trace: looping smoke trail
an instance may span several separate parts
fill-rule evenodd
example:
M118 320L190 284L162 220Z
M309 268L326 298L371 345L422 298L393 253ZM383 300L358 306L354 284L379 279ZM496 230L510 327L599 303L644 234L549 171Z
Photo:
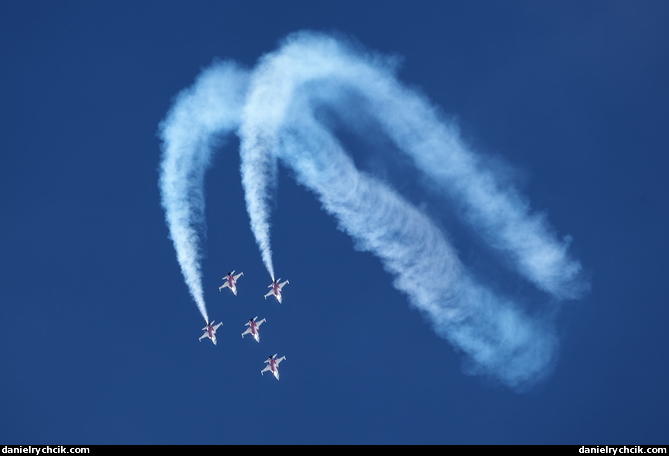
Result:
M558 241L544 218L532 213L523 197L486 168L424 96L400 84L394 74L395 60L361 51L329 35L303 32L289 36L278 50L262 57L247 81L241 72L208 70L219 93L205 100L195 95L206 92L201 82L178 103L169 118L175 124L163 129L166 145L161 184L169 228L191 293L199 304L199 241L192 228L203 224L202 178L210 155L201 147L213 130L232 131L237 125L240 139L241 171L251 226L268 273L274 278L270 237L270 207L277 178L277 159L293 169L299 182L316 194L324 208L353 239L357 248L373 252L395 278L394 283L428 319L437 333L467 355L469 372L492 376L520 391L549 374L557 353L557 342L551 314L530 316L518 303L485 287L462 264L440 228L433 221L377 176L358 170L330 128L315 115L322 106L342 114L344 120L353 112L372 118L425 179L424 187L449 205L458 204L466 220L486 242L512 264L516 272L555 300L577 297L587 289L579 263L568 256L568 241ZM210 123L178 117L185 106L193 106L193 118L206 118ZM188 163L175 173L167 165L177 157ZM167 177L183 179L175 190L166 185ZM168 133L184 127L191 132L172 138ZM220 101L232 99L237 92L239 104Z
M237 129L242 104L248 81L248 74L231 63L216 63L201 74L192 88L186 89L178 95L173 107L159 127L159 135L163 142L163 154L160 169L159 187L167 224L181 270L192 297L196 303L205 321L209 323L202 286L201 270L202 244L205 227L204 175L210 165L215 135L225 135Z
M477 157L467 150L454 128L442 120L437 112L423 96L401 85L394 76L395 61L377 56L359 53L332 37L306 32L293 34L277 52L264 56L253 75L245 119L240 130L242 138L254 137L242 146L242 155L258 154L256 145L260 128L272 133L273 138L280 137L280 129L290 122L297 111L293 106L288 113L291 101L298 97L311 97L310 104L326 104L346 113L359 107L347 104L344 89L356 91L366 102L366 108L382 126L390 139L413 160L415 166L429 178L433 187L446 194L463 207L468 220L492 247L507 255L516 265L519 273L543 290L560 298L577 298L583 291L580 264L567 256L569 240L559 241L552 235L551 229L542 217L531 213L528 205L515 189L502 186L496 177L478 163ZM250 194L263 198L258 190Z
M294 170L298 181L316 193L325 209L337 219L340 228L352 236L358 248L373 252L395 278L395 287L407 294L412 304L426 315L436 331L469 356L471 372L493 375L517 390L528 386L547 375L555 360L557 341L549 315L530 318L513 299L498 296L477 281L461 263L436 224L402 198L392 187L358 170L337 139L315 114L322 105L340 113L343 120L363 109L427 179L426 189L463 207L466 220L488 244L515 265L516 272L555 299L576 298L585 290L580 264L568 256L568 241L558 241L543 218L531 213L528 205L515 189L503 186L492 172L484 168L451 127L421 94L400 84L394 76L395 60L359 51L332 36L302 31L287 38L277 51L263 56L252 75L239 133L247 208L260 208L270 194L266 187L275 185L271 178L276 157ZM269 211L249 211L256 227L269 226ZM258 232L258 239L269 240L269 232Z

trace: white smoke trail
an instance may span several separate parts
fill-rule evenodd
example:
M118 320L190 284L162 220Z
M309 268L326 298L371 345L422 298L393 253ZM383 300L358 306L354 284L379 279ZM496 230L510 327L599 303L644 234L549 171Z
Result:
M263 141L257 141L254 132L250 131L242 125L241 130L245 130L244 136L247 138L246 153L241 154L241 161L240 168L251 229L261 252L261 258L272 280L275 280L270 237L270 199L273 195L276 187L277 175L277 165L275 156L267 151L276 146L273 138L265 137Z
M303 115L312 115L314 104L327 104L347 114L361 106L348 106L344 91L355 91L366 103L365 109L374 115L386 133L414 162L416 167L431 179L432 186L447 194L463 208L468 220L491 246L507 254L516 265L519 272L539 288L560 298L575 298L582 294L581 265L567 256L568 240L558 241L542 216L530 213L529 206L514 188L502 185L493 173L480 165L476 156L466 148L453 127L441 119L436 109L420 94L401 85L394 76L393 60L356 52L333 37L305 32L293 34L277 52L264 56L253 75L250 95L240 133L243 138L248 138L242 146L242 157L252 154L254 166L265 150L274 146L280 136L280 129L286 127L299 110L289 108L292 98L311 96L311 107ZM266 175L258 175L259 179L248 181L253 190L246 199L267 198L269 192L261 190L263 182L267 182ZM259 124L268 132L261 138L258 134ZM273 159L264 158L269 164ZM255 217L269 217L264 214Z
M166 220L177 255L177 259L189 290L205 321L209 322L202 285L201 271L202 243L205 227L204 175L210 164L216 134L224 135L236 129L249 75L232 63L215 63L199 76L194 86L181 92L177 97L174 105L159 129L163 151L159 183Z
M340 112L343 118L361 108L361 102L395 143L430 180L429 186L464 207L467 219L492 247L505 254L515 265L517 272L556 299L577 297L583 290L579 263L568 256L566 243L557 240L542 217L531 214L528 205L515 189L503 186L492 172L483 168L473 153L466 148L455 131L421 95L399 84L393 75L393 61L355 51L333 37L305 32L292 35L278 51L264 56L253 73L239 133L247 207L257 211L250 214L262 243L269 245L269 222L268 201L277 157L295 170L298 180L318 195L325 209L336 217L342 229L355 239L359 248L374 252L395 277L395 286L407 294L413 304L430 318L436 331L470 356L472 371L488 373L519 389L547 375L555 357L556 338L548 317L531 319L513 300L495 295L468 274L435 224L407 203L389 187L358 171L327 128L315 120L314 112L323 105ZM357 104L350 103L349 92L358 94Z
M569 256L567 242L558 240L543 217L532 213L526 201L514 188L503 184L494 172L485 168L459 137L457 132L422 95L401 85L395 78L393 60L355 50L344 42L327 35L305 32L291 35L277 51L264 56L249 77L231 65L217 65L206 71L192 90L183 94L163 126L165 154L161 184L167 220L186 282L206 318L200 282L200 232L204 222L203 178L210 157L209 138L215 132L237 132L240 138L241 173L251 225L266 268L274 280L270 233L270 215L279 159L294 170L298 181L316 193L324 208L354 240L357 248L371 251L380 258L385 269L395 277L394 283L429 320L435 331L467 355L469 372L494 376L517 390L533 384L549 373L555 359L557 344L551 312L525 311L520 304L485 287L463 266L440 228L387 183L358 169L327 125L317 119L319 109L324 106L348 119L359 114L373 119L427 180L425 189L461 207L465 219L486 242L509 260L520 275L555 299L575 298L585 290L580 264Z
M547 375L554 359L556 344L555 336L542 321L530 319L511 302L496 296L469 276L444 236L431 220L382 182L357 170L349 157L322 126L306 116L299 120L291 119L289 131L282 132L281 147L275 150L279 157L294 170L299 181L318 195L325 209L337 218L340 228L352 236L358 248L375 253L389 272L395 276L394 286L408 295L412 303L428 317L437 333L471 356L470 371L497 377L509 385L520 390ZM301 103L295 103L290 107L299 112L308 112L308 107Z

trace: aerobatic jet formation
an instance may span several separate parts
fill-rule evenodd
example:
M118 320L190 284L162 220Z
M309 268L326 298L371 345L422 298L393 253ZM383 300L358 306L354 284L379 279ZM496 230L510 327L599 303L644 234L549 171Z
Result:
M268 287L272 289L266 294L264 295L265 299L269 296L274 295L280 304L282 301L282 289L284 285L289 284L289 281L287 280L282 283L279 283L281 279L280 278L272 282Z
M213 324L214 322L213 320L212 322L207 324L203 329L206 332L199 338L200 342L203 338L207 337L211 339L215 346L217 342L216 337L216 331L223 323L221 322L214 326Z
M243 276L243 272L238 273L240 274L234 275L235 271L233 270L226 275L223 279L225 282L219 287L219 291L226 287L229 287L233 293L233 294L237 295L237 281L240 276Z
M259 326L267 320L264 317L261 321L256 321L258 317L256 316L248 321L245 325L249 327L241 334L242 339L247 334L251 334L258 343L259 341Z
M271 356L266 360L264 362L269 364L265 368L260 371L263 376L265 371L269 371L273 373L276 379L279 380L279 363L287 358L283 356L277 359L277 353L276 355Z

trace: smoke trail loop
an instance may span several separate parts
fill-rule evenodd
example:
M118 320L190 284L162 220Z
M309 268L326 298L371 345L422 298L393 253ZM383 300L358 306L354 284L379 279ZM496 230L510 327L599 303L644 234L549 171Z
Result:
M162 204L171 239L177 254L177 259L190 293L205 321L209 322L202 285L201 264L203 253L202 239L205 232L205 213L204 176L211 163L213 140L218 134L225 135L237 128L239 121L239 114L248 82L248 74L234 64L217 62L201 74L192 88L186 89L178 95L173 107L158 129L163 151L160 172L159 184Z
M491 169L462 141L457 131L422 94L401 84L395 76L397 60L366 52L330 35L305 32L290 35L277 50L263 56L250 74L231 64L216 65L204 72L192 90L183 93L163 126L164 154L161 177L161 189L167 222L187 285L206 320L200 269L204 209L203 178L212 154L208 142L215 132L236 133L240 139L240 170L250 224L267 271L274 281L270 222L277 181L279 160L294 171L297 181L313 192L341 229L352 237L356 248L374 253L394 279L393 283L426 318L436 332L466 356L468 372L495 377L519 391L547 376L556 360L557 347L552 308L529 313L521 300L498 293L483 284L461 261L441 228L373 169L360 171L332 128L319 113L325 108L353 126L358 119L371 120L397 149L383 153L386 160L407 160L420 177L418 183L424 191L437 196L444 210L455 207L464 220L518 275L555 301L579 297L587 287L580 263L569 255L569 238L559 240L543 216L532 212L525 198Z

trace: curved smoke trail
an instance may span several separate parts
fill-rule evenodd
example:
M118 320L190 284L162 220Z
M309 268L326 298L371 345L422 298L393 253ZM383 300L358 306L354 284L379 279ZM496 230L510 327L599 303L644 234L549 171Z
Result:
M200 75L193 87L182 91L177 97L173 107L159 127L159 134L163 142L163 153L160 171L159 187L167 224L177 255L178 262L190 292L206 322L209 323L202 286L201 269L202 248L201 241L205 228L204 174L210 165L215 135L225 135L236 129L248 79L247 73L231 63L216 63Z
M479 163L479 159L463 144L457 133L424 97L396 81L393 60L360 51L329 35L306 32L291 35L277 51L264 55L250 76L238 116L242 179L252 229L269 273L274 278L270 237L270 205L277 176L277 159L293 169L299 182L316 193L326 211L334 216L341 228L354 239L357 248L373 252L395 279L394 286L408 295L412 304L427 316L435 331L469 356L471 372L495 376L514 388L522 389L547 375L555 359L557 340L550 316L531 316L517 303L488 289L468 272L435 222L400 195L397 190L373 175L359 170L319 113L322 107L341 114L343 119L358 111L375 120L385 134L425 178L425 189L460 207L467 223L492 247L513 264L516 272L554 299L577 298L585 289L580 264L568 256L568 242L556 239L545 219L532 213L524 199L511 187L503 185L498 177ZM199 114L213 120L221 108L228 115L224 130L234 128L233 112L220 104L226 99L219 93L217 101L193 102ZM231 90L241 90L237 73L216 73L217 83L229 97ZM202 172L184 190L197 193L202 187ZM206 138L207 129L200 129L192 138ZM201 214L203 206L195 206L195 212ZM389 152L386 159L399 158Z
M496 177L477 162L477 157L463 144L454 128L448 125L424 97L400 84L395 78L392 60L358 52L333 37L306 32L293 34L278 51L264 56L254 72L240 130L243 175L246 179L247 200L260 200L269 196L265 185L272 185L269 171L261 172L258 165L274 163L267 152L274 152L284 131L290 129L296 117L312 116L318 105L328 105L347 115L361 107L349 102L348 93L354 90L364 101L366 110L373 114L391 140L413 160L414 165L430 179L431 186L448 195L463 208L468 220L491 246L506 254L521 274L541 289L560 298L576 298L581 292L581 266L567 255L568 241L556 240L542 216L531 214L528 205L513 188L503 187ZM250 211L251 218L260 226L268 226L269 211ZM299 99L307 99L301 108L292 105ZM258 237L263 239L269 235L261 233Z

